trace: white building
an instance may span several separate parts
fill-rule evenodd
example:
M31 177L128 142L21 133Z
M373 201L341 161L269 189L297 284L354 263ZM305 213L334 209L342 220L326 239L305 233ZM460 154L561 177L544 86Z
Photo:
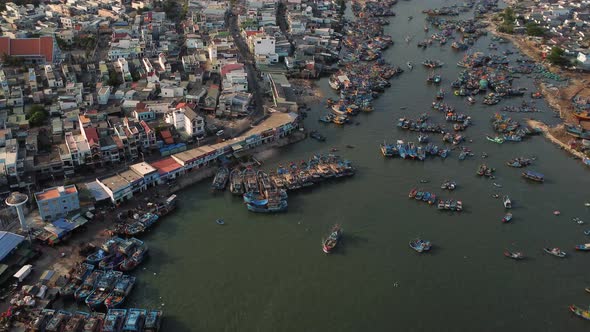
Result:
M111 87L109 86L102 86L98 92L97 100L99 105L104 105L108 104L109 99L111 94Z
M183 104L179 104L176 109L171 112L166 114L165 121L170 124L174 125L177 131L186 133L189 136L196 136L201 137L205 135L205 122L203 118L195 113L195 112L189 105Z

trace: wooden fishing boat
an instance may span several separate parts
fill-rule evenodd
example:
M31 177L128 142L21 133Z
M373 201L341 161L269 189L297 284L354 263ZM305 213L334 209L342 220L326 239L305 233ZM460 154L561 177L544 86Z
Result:
M512 252L507 249L505 249L504 252L504 256L508 257L509 258L517 260L521 260L525 257L523 253L521 252Z
M340 225L337 224L333 226L330 234L326 239L322 241L322 248L324 252L324 253L328 254L332 252L338 244L340 242L342 235L342 229Z
M96 284L103 274L103 271L93 271L84 281L80 287L75 291L74 296L75 300L81 302L85 301L88 296L94 289Z
M144 326L144 332L158 332L160 329L161 322L162 320L163 312L159 310L153 310L148 312L146 318Z
M122 272L118 271L111 271L106 272L98 282L95 288L89 295L85 300L86 305L93 311L95 311L100 308L113 289L116 283L122 276Z
M418 193L418 190L415 188L414 188L409 192L408 197L411 198L415 198L417 193Z
M578 120L583 121L590 121L590 111L582 111L580 112L574 112L573 114Z
M540 173L532 171L528 171L528 170L524 172L523 171L522 176L528 179L536 182L540 182L540 183L544 182L544 175Z
M104 301L105 307L108 309L116 308L122 304L133 288L136 281L136 277L132 276L124 275L117 281L113 290Z
M101 331L105 317L105 313L96 312L90 313L90 317L85 320L85 323L83 327L83 332L96 332Z
M211 189L220 191L224 190L227 184L229 177L229 170L225 167L220 167L218 170L211 186Z
M430 241L426 241L418 238L409 242L409 246L414 250L419 253L422 253L426 251L428 251L432 248Z
M587 243L585 244L576 245L575 248L575 249L579 251L590 251L590 243Z
M50 332L60 332L64 330L67 323L72 315L72 314L66 311L62 310L58 310L47 324L45 328L45 331Z
M64 332L78 332L83 327L84 323L85 320L90 317L89 313L77 311L72 316L67 323L65 327Z
M123 331L134 332L139 332L143 331L145 320L147 314L147 310L133 308L128 310L128 313L123 326Z
M103 323L102 332L121 332L125 319L127 315L127 309L109 309Z
M557 257L562 258L566 257L566 253L562 251L558 248L543 248L544 252Z
M118 267L122 271L130 271L137 267L144 260L147 255L148 251L148 247L146 243L137 239L133 239L135 243L132 253L122 261Z
M233 195L242 195L244 192L244 186L243 181L244 177L242 171L238 168L234 168L230 174L230 180L229 178L230 186L230 190Z
M579 317L586 320L590 320L590 312L589 310L585 310L575 305L570 305L569 308L570 311Z

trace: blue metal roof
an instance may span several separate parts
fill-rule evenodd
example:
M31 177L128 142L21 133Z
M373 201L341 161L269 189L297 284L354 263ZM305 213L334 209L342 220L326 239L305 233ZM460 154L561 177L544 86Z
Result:
M9 255L11 251L15 249L23 240L24 242L24 236L4 231L0 231L0 261L2 261L5 257Z

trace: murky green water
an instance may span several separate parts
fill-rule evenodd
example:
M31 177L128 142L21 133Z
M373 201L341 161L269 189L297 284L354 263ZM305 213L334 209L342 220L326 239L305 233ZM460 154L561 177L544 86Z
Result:
M207 182L180 193L179 209L160 224L146 239L150 246L150 259L137 274L140 281L127 305L142 307L163 307L166 317L163 331L493 331L501 329L509 331L583 331L589 324L566 311L569 304L588 305L590 296L583 291L588 284L589 256L572 251L575 244L588 241L582 232L590 227L579 226L570 220L577 216L590 221L584 202L588 201L589 171L541 137L533 137L522 143L497 145L486 141L484 135L492 132L489 120L495 108L477 104L469 107L461 98L450 96L446 101L472 116L475 124L465 132L477 157L459 162L456 151L446 160L430 159L423 163L383 158L378 149L379 142L400 139L416 141L417 136L397 129L394 122L401 116L415 117L422 112L431 112L433 122L443 123L443 116L429 110L436 88L425 84L428 72L419 65L392 81L393 85L376 103L375 113L358 115L359 126L325 126L315 121L324 110L318 104L306 120L306 127L318 129L329 138L325 144L310 140L282 149L265 163L266 170L291 160L300 160L335 146L341 148L340 154L356 163L358 174L352 178L320 185L310 190L289 195L289 213L269 216L249 213L240 201L229 194L212 196ZM422 9L449 4L449 1L402 1L394 7L398 14L386 28L397 43L385 53L389 62L405 66L408 60L418 63L429 57L447 63L442 69L443 85L448 91L459 70L454 64L463 56L447 46L418 49L414 43L424 38ZM418 186L432 190L444 197L462 199L466 208L463 214L449 214L407 198L408 189ZM521 171L504 166L505 161L520 155L539 157L531 168L545 174L547 181L541 185L527 182L519 176ZM345 235L344 245L329 257L321 251L320 240L335 222L343 224ZM491 156L485 162L497 169L497 177L494 181L477 177L474 172L482 161L478 156L485 151ZM514 204L512 224L501 224L504 209L500 200L491 198L492 193L509 194ZM408 241L417 236L429 239L436 245L430 254L418 255L408 247ZM544 246L564 248L571 255L562 260L541 253ZM520 263L502 256L504 248L521 250L530 258ZM451 195L440 191L440 182L454 178L460 185ZM546 112L533 116L551 122L556 121L545 105ZM485 50L490 41L482 37L475 48ZM328 96L332 93L325 79L318 83ZM514 82L516 86L533 87L525 79ZM225 226L218 226L213 220L222 217L227 221ZM520 99L502 102L497 106L520 103ZM403 41L406 35L415 37L409 46ZM563 212L559 218L551 214L556 208ZM511 114L516 119L524 119L527 114ZM431 179L430 184L420 185L418 180ZM493 187L493 182L502 184L503 188ZM356 145L354 149L343 148L348 144Z

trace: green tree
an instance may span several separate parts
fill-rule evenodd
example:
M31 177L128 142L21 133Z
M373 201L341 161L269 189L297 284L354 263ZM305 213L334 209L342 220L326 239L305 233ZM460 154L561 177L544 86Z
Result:
M44 111L39 111L34 113L30 116L28 120L31 127L35 127L43 125L45 121L47 118L47 113Z
M36 104L32 106L31 106L27 112L26 114L27 118L30 118L34 113L41 112L45 112L45 107L42 105Z
M545 29L534 22L528 22L530 23L526 23L525 28L526 26L526 31L529 36L535 36L540 37L545 35L546 31Z
M569 64L569 60L564 56L565 52L564 50L559 47L555 46L553 46L549 54L546 58L549 62L555 65L560 66L566 66Z
M120 75L114 70L109 70L109 78L107 82L107 84L111 86L116 87L123 83L121 75Z

